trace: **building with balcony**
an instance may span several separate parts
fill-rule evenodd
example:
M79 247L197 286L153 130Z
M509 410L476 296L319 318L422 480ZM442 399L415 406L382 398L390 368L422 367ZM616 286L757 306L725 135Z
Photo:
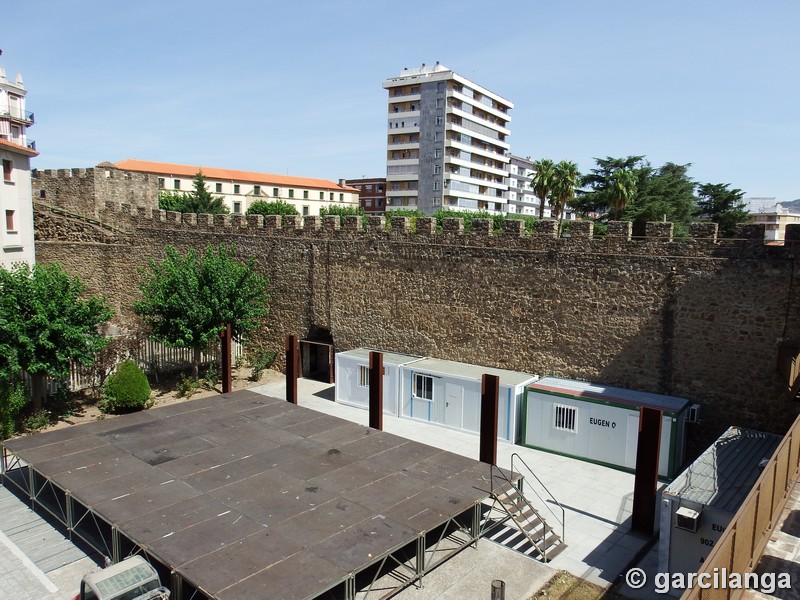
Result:
M775 202L775 198L753 198L746 201L748 208L751 212L750 219L751 224L765 224L765 240L767 243L772 242L785 242L786 225L800 223L800 210L783 206L782 204Z
M359 206L359 190L346 186L343 179L336 183L328 180L225 169L211 167L165 163L128 159L113 164L117 168L124 171L146 173L156 177L159 190L181 193L193 191L193 178L202 170L208 191L215 196L222 197L232 214L244 214L253 202L260 201L268 202L282 200L294 206L302 216L316 216L320 214L320 208L328 206Z
M437 62L434 66L406 69L398 76L385 81L382 86L388 90L388 110L386 199L387 209L403 208L418 209L430 215L440 208L453 210L505 212L508 200L509 111L514 107L510 101L455 73Z
M362 178L360 179L350 179L345 181L345 185L359 190L360 206L364 209L366 213L384 213L386 209L386 178Z
M534 194L532 187L532 181L536 171L531 157L523 157L509 154L509 163L508 192L506 212L512 214L520 214L539 217L541 201ZM566 220L576 220L576 214L573 209L565 208L562 218ZM549 204L545 204L543 218L552 218L552 210Z
M9 269L18 263L34 264L35 260L30 159L38 155L34 142L27 138L27 128L34 123L33 114L26 110L25 99L26 93L21 75L18 74L13 82L8 81L4 68L0 65L0 159L3 171L3 180L0 186L0 215L3 220L0 229L0 267Z

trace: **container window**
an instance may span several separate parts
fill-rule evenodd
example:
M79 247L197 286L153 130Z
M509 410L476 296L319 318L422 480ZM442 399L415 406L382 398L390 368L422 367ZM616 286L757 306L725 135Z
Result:
M557 404L554 404L554 428L561 431L576 432L577 418L577 409L576 407Z
M433 378L430 376L414 373L414 396L421 399L432 401L433 399Z
M369 372L370 370L368 366L360 365L359 382L359 387L369 388Z

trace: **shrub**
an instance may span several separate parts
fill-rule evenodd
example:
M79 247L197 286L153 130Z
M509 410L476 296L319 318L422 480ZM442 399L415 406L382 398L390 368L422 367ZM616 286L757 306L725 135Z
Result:
M145 407L150 399L151 389L146 376L133 360L125 360L118 365L116 371L107 378L104 388L104 401L102 407L105 412L117 412L139 410Z
M189 398L193 395L198 392L202 384L198 378L191 376L187 377L185 374L181 374L176 386L176 391L177 397Z
M264 370L270 366L274 361L277 355L276 350L271 350L261 347L253 347L248 349L247 356L247 360L252 370L250 379L256 382L260 380Z
M18 415L27 403L27 397L23 386L19 381L9 382L4 380L0 380L0 439L6 439L12 436L16 429L16 420Z
M299 213L295 207L287 202L280 199L273 201L257 201L252 203L245 213L248 215L254 214L269 215L299 215Z
M51 413L46 409L41 409L22 419L22 429L29 433L35 433L47 427L51 424Z
M360 206L347 206L331 205L329 206L323 206L320 210L320 216L322 217L334 215L340 217L340 224L342 227L346 216L362 216L362 229L366 223L364 218L366 214L366 212L364 208Z

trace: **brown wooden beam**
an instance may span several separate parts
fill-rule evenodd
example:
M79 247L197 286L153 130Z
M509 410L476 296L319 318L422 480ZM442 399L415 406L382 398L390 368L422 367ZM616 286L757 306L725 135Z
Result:
M653 534L656 514L656 494L657 490L662 418L662 411L643 407L640 410L639 428L637 448L632 517L632 529L649 536Z
M298 340L297 336L289 335L286 339L286 400L296 405L298 403L297 394L299 371L299 355Z
M369 357L369 427L382 431L383 427L383 353L371 351Z
M498 376L482 374L480 430L480 461L494 465L497 461L497 437L499 394L500 385Z
M220 335L221 339L222 385L222 389L223 393L228 393L232 391L232 328L230 323L223 324L224 328Z

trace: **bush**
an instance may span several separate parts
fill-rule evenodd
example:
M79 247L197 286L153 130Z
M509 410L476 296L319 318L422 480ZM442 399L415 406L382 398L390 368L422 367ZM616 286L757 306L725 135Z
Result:
M50 412L46 409L41 409L22 419L22 429L28 433L35 433L50 426L52 422Z
M364 217L366 216L366 212L364 208L360 206L349 206L331 205L329 206L323 206L320 210L320 216L322 217L335 215L340 217L340 224L342 227L346 216L362 216L362 229L366 224Z
M0 440L9 438L15 433L17 417L27 403L27 396L23 386L19 381L11 382L0 380Z
M187 377L185 374L181 374L176 386L176 391L177 397L189 398L193 395L198 392L202 384L199 379L191 376Z
M135 362L131 360L125 360L118 365L116 371L109 376L104 387L104 401L102 406L103 412L118 412L140 410L148 404L151 394L151 388L145 375Z
M245 213L248 215L256 214L267 215L299 215L299 213L295 207L287 202L280 199L273 201L257 201L252 203Z
M256 382L260 380L264 370L272 365L277 355L276 351L257 346L248 349L247 354L247 361L252 369L250 379Z

